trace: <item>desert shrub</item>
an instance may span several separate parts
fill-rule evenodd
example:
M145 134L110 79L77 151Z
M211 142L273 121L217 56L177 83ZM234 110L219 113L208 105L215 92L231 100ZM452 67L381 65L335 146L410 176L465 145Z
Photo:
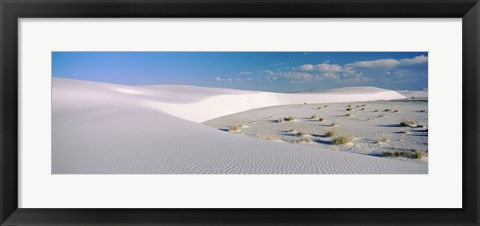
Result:
M269 135L258 135L256 136L262 139L271 141L276 140L278 140L277 136L271 134Z
M295 118L291 116L287 116L289 117L285 118L286 121L293 121Z
M350 103L348 106L349 108L353 106L351 105Z
M428 111L424 110L420 110L420 112L423 112L424 113Z
M309 118L314 119L315 119L319 117L318 115L313 115Z
M325 133L325 136L328 137L332 137L336 136L337 132L336 134L336 131L332 131L334 130L330 131L329 131Z
M346 108L346 111L351 111L353 109L351 108Z
M348 117L352 116L352 114L348 113L346 113L345 116Z
M377 109L375 109L375 112L379 112L379 110Z
M362 111L366 109L365 108L361 108Z
M421 124L419 124L418 123L417 128L426 128L426 126Z
M339 124L335 122L333 122L332 124L331 122L331 126L337 126Z
M367 105L363 104L360 106L364 107Z
M356 108L359 108L361 106L357 105L356 104Z
M320 116L319 121L324 121L325 119L321 117Z
M295 139L287 140L291 143L300 143L304 142L309 143L313 141L310 138L306 137L299 137L297 138L293 138Z
M327 107L327 105L324 105L324 107Z
M321 109L321 107L317 107L317 109Z
M285 122L285 119L284 118L280 118L276 121L279 123L281 123Z
M227 127L228 131L230 131L235 132L240 130L241 126L239 125L232 125Z
M346 144L352 141L353 139L352 137L348 136L340 136L342 137L337 137L333 139L332 140L332 144L337 145Z
M387 112L391 112L393 110L391 109L386 109L383 111Z
M396 109L392 112L398 112L400 111Z
M398 150L394 151L385 151L380 153L380 156L385 157L401 157L415 159L419 159L425 156L426 156L426 152L421 150Z
M401 122L400 125L404 127L410 126L410 127L415 125L417 123L414 121L409 121L405 120Z

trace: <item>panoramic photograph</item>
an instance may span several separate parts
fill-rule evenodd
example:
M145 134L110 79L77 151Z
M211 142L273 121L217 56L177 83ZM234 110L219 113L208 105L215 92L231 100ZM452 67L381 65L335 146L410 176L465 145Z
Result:
M51 160L52 174L428 174L428 52L52 52L52 153Z

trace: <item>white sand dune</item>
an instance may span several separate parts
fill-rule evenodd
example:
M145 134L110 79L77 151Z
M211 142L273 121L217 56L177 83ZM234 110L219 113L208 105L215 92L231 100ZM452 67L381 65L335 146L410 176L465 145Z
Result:
M52 88L52 174L102 173L141 174L310 174L348 174L352 173L365 174L375 173L394 174L428 173L425 165L355 154L325 150L305 146L267 141L220 131L195 122L245 109L272 104L285 104L320 101L328 102L372 99L403 98L399 93L386 90L378 92L343 95L325 93L321 94L286 94L179 86L139 86L128 86L54 78Z

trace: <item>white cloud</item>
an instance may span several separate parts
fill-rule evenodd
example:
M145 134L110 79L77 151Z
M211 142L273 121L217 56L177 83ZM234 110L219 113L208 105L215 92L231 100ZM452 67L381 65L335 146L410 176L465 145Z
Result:
M249 71L248 71L244 71L239 73L242 75L250 75L254 73Z
M402 59L400 60L402 64L412 65L413 64L418 64L428 62L428 57L423 55L420 55L422 56L418 56L413 58L407 59L409 58L405 59Z
M399 65L400 63L400 61L393 59L378 59L380 60L363 61L359 61L351 63L345 65L346 68L354 68L358 67L363 68L377 68L382 67L380 68L390 67L394 67Z
M299 66L300 70L309 71L314 69L314 66L310 64L303 64L305 65L301 65Z

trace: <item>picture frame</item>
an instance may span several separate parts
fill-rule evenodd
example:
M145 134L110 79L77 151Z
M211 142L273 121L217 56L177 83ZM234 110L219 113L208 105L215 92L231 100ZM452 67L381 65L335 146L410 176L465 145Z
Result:
M387 0L368 1L358 0L303 0L299 1L285 0L238 1L234 0L201 0L197 1L183 0L149 0L145 1L123 0L114 1L66 0L16 0L0 0L1 28L0 120L0 225L7 225L214 225L418 225L480 225L479 207L480 203L479 186L480 161L478 131L479 78L480 32L480 5L477 0L419 0L409 1ZM294 18L462 18L463 91L463 104L462 191L463 209L402 209L398 208L390 209L240 209L30 209L18 207L18 189L19 185L18 154L19 143L18 134L18 97L19 93L18 82L18 18L127 18L129 17L140 18Z

